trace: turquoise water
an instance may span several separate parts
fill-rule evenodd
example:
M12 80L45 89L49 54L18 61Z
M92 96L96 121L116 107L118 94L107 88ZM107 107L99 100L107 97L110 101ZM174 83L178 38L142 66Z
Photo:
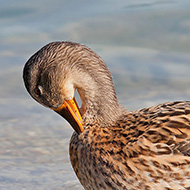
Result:
M190 1L184 0L170 0L166 1L156 0L124 0L112 1L104 0L90 1L84 0L80 1L74 0L68 1L58 0L50 1L40 0L31 2L22 0L2 0L0 8L0 124L0 190L25 190L32 190L60 190L83 189L76 178L69 161L68 150L69 140L73 130L62 118L51 111L43 107L30 98L23 85L22 76L22 70L25 63L30 56L45 44L51 41L69 40L84 43L98 53L106 62L112 74L120 103L130 110L134 110L164 102L176 100L190 100Z

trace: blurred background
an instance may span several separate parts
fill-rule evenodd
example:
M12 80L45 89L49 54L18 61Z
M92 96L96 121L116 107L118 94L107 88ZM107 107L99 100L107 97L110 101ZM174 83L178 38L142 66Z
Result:
M23 66L30 56L43 46L52 41L73 41L83 43L98 53L105 61L113 75L113 78L119 101L129 110L134 110L160 103L177 100L190 100L190 1L186 0L105 0L68 0L40 0L36 1L14 0L1 0L0 13L0 190L34 190L66 190L83 189L75 176L70 164L68 153L69 140L73 130L65 120L50 110L43 107L30 98L24 87L22 77Z

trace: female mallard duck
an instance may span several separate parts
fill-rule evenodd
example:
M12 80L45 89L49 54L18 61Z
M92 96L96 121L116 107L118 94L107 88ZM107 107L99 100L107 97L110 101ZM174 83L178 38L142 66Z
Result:
M175 190L190 189L190 102L183 101L166 103L132 112L128 112L118 103L113 84L111 75L105 64L99 56L91 50L85 46L77 43L67 42L54 42L45 46L32 56L27 62L24 68L24 80L27 90L34 99L43 105L52 109L61 115L71 124L75 131L70 142L70 157L72 165L77 176L83 186L87 190L102 190L109 189L116 190L120 189L127 190L158 190L171 189ZM80 110L74 98L74 93L77 88L82 102Z

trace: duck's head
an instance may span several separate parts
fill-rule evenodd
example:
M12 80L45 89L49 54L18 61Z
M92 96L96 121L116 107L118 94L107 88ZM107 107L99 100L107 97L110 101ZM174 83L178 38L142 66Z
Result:
M116 121L121 113L122 109L117 101L111 75L105 64L97 54L85 46L77 43L69 42L54 42L49 44L48 44L35 53L27 62L24 68L23 77L26 88L32 97L41 104L54 110L66 119L78 133L80 133L84 130L82 125L92 125L94 124L109 125ZM78 90L82 103L80 111L74 98L74 94L76 89Z

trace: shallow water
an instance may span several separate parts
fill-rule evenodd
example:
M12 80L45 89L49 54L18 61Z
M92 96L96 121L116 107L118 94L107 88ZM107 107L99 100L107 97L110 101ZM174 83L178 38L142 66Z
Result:
M75 176L69 161L68 150L69 140L73 130L61 117L32 100L25 90L22 79L22 70L25 63L30 56L41 47L51 41L69 40L83 43L95 50L106 62L112 74L119 100L127 109L134 110L164 102L178 100L190 100L190 20L190 2L183 0L166 1L156 0L139 0L131 1L127 0L111 1L104 0L92 1L85 0L81 1L74 0L68 1L57 0L51 1L39 0L34 3L30 3L23 0L2 0L0 9L0 85L0 190L25 190L44 190L60 190L83 189Z

